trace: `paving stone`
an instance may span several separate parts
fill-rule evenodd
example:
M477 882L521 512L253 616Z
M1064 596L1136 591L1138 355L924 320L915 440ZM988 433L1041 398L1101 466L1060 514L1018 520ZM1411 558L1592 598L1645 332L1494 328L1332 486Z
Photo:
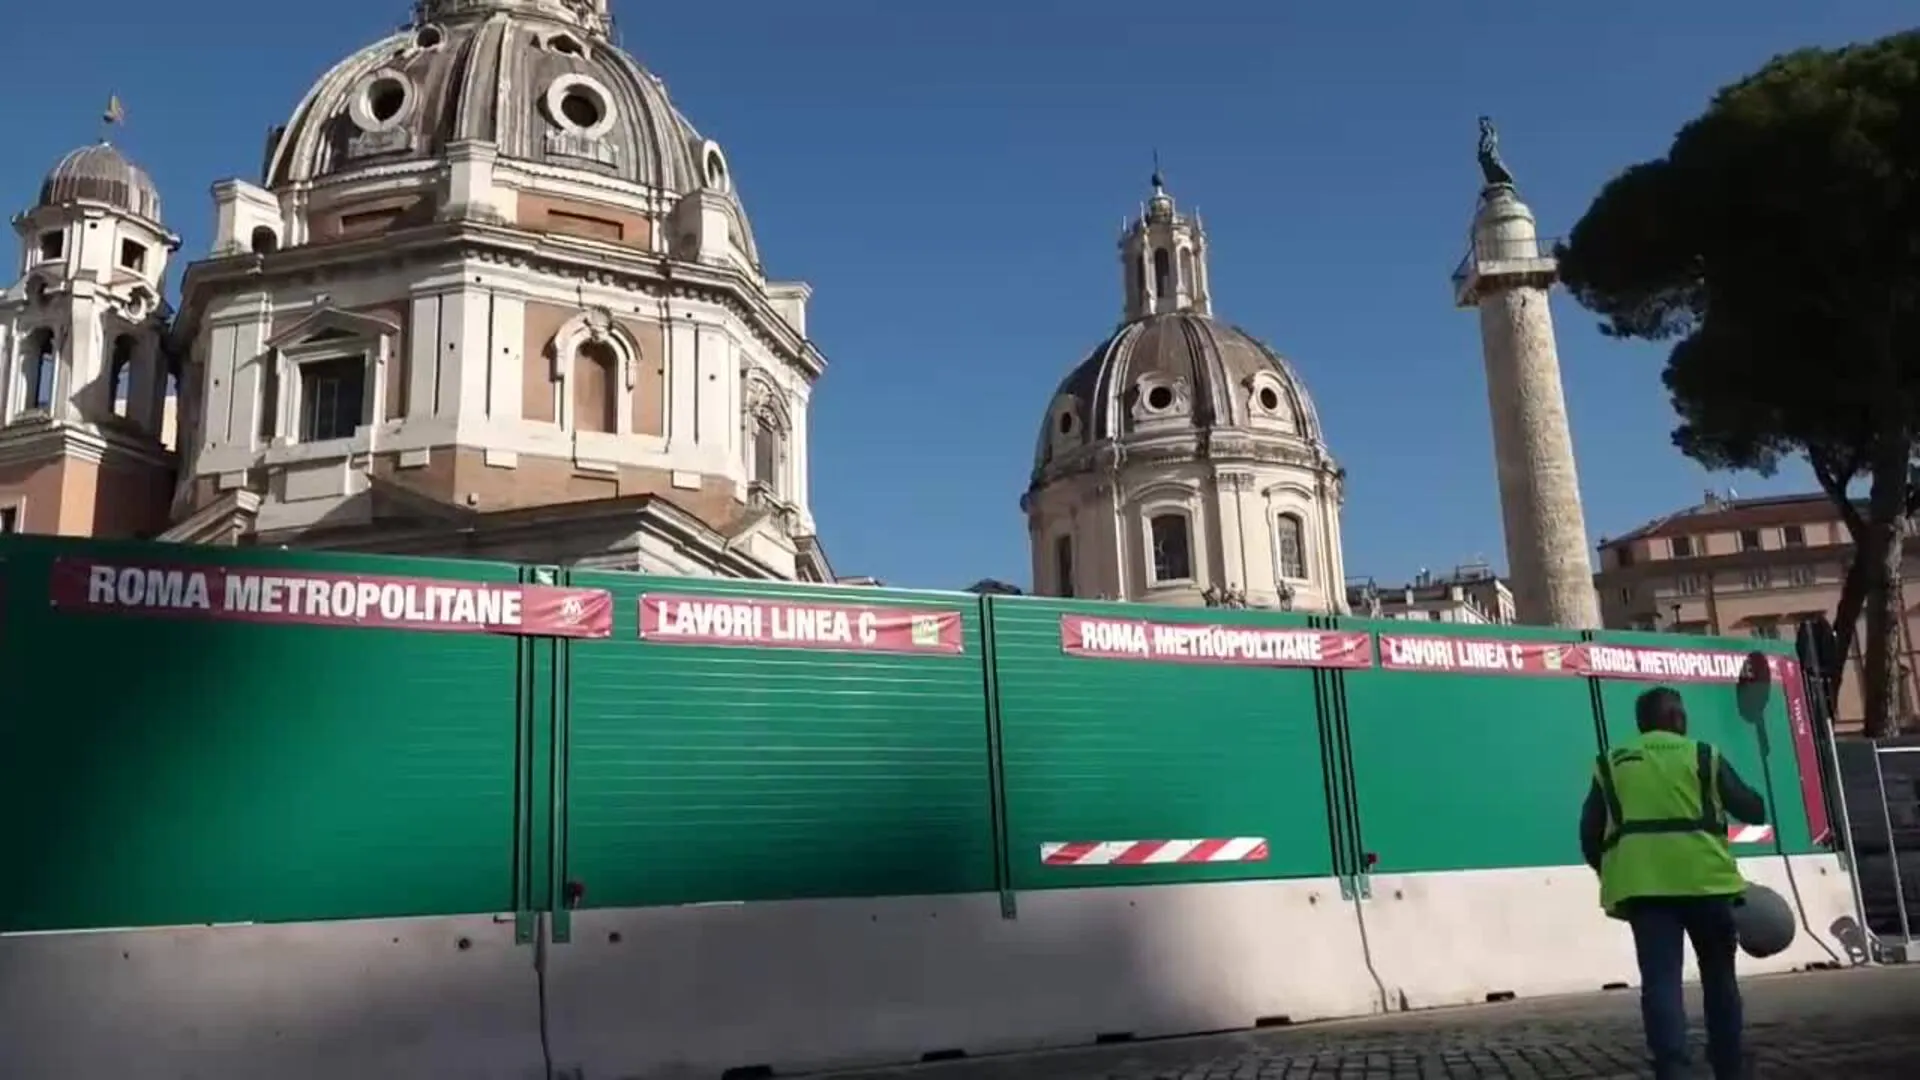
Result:
M1636 993L1616 992L1387 1016L1239 1033L970 1060L952 1063L837 1075L843 1080L1575 1080L1607 1080L1647 1076ZM1920 1075L1920 965L1750 979L1743 986L1747 1018L1747 1045L1754 1080L1834 1080L1907 1080ZM1696 1059L1703 1059L1702 1033L1695 1031ZM1689 994L1696 1030L1699 1016L1697 997Z

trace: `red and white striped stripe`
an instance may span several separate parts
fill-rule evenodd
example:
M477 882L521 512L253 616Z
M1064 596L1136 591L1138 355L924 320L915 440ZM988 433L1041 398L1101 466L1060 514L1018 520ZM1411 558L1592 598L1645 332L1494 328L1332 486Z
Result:
M1728 830L1728 839L1730 843L1737 844L1762 843L1771 842L1774 835L1773 827L1769 825L1742 825L1731 825Z
M1179 864L1262 862L1269 858L1267 841L1263 836L1203 839L1087 841L1042 843L1040 847L1041 861L1048 866L1129 866Z

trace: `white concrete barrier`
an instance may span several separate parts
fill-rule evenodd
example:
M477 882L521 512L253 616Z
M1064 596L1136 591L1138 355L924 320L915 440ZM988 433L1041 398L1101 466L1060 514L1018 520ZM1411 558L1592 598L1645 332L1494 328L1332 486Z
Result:
M1102 1037L1143 1037L1245 1028L1261 1023L1362 1014L1381 1008L1378 988L1368 973L1353 909L1330 879L1020 893L1016 919L1003 919L995 895L576 912L571 943L551 950L548 989L555 1063L588 1080L717 1077L730 1068L788 1070L907 1061L954 1051L972 1054L1090 1044Z
M546 947L543 1026L540 949L514 943L511 920L494 916L0 937L0 1076L8 1080L179 1080L254 1076L285 1080L545 1079L584 1080L718 1080L730 1070L788 1071L1089 1044L1104 1038L1146 1038L1636 984L1629 932L1597 910L1595 878L1585 867L1374 876L1370 900L1344 900L1334 879L1021 892L1016 919L1003 919L997 895L787 902L574 912L571 942ZM1791 887L1779 856L1742 860L1749 876L1802 903L1806 918L1793 948L1769 961L1744 961L1747 972L1788 970L1845 956L1829 929L1852 914L1850 885L1835 855L1796 857Z
M1627 924L1606 917L1599 907L1597 878L1586 866L1373 876L1371 897L1359 906L1375 969L1394 1008L1422 1008L1638 985L1640 980ZM1793 856L1792 868L1805 918L1792 947L1764 961L1741 956L1742 971L1755 974L1791 971L1847 959L1830 928L1853 912L1850 888L1836 855ZM1778 855L1743 859L1740 864L1749 879L1772 887L1794 902L1786 860ZM1696 977L1690 955L1686 977Z
M0 1076L10 1080L175 1080L254 1077L275 1080L377 1080L430 1077L466 1080L539 1080L545 1076L533 947L514 945L512 923L478 916L271 926L207 927L0 937Z

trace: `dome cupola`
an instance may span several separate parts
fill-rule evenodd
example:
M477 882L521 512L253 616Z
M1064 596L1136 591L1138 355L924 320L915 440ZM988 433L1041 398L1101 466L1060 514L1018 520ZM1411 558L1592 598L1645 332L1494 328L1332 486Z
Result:
M38 208L53 207L79 202L94 202L135 215L155 224L161 221L161 202L157 188L147 173L131 162L109 143L104 141L76 149L64 156L45 177L39 191Z
M392 176L442 161L454 144L490 145L501 161L581 174L582 182L610 181L645 187L670 198L703 191L734 198L727 158L718 145L703 137L672 103L662 82L611 41L606 0L418 0L411 25L348 56L319 79L275 138L265 171L269 189L320 184L353 175Z
M1042 422L1028 490L1022 501L1032 533L1035 588L1044 594L1340 611L1345 603L1339 524L1344 478L1326 445L1317 408L1289 361L1247 332L1214 317L1209 278L1207 235L1197 215L1182 213L1156 168L1150 197L1124 227L1119 246L1123 280L1123 320L1057 387Z

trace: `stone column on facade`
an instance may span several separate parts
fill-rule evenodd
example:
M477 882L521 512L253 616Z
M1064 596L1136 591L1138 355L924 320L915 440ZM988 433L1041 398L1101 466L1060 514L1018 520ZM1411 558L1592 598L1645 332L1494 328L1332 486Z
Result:
M1574 455L1549 303L1558 265L1550 253L1541 252L1532 214L1509 183L1492 183L1483 191L1474 225L1472 248L1455 281L1457 306L1478 308L1506 545L1519 623L1591 630L1600 626Z

